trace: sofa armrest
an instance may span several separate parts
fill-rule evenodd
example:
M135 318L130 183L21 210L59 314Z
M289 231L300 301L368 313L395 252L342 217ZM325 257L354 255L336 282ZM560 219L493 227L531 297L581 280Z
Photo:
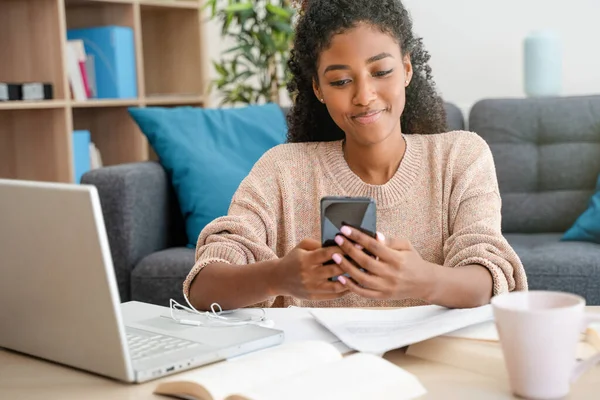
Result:
M131 272L140 260L154 252L174 246L186 245L185 230L177 202L166 172L158 162L149 161L105 167L90 171L83 176L81 183L94 185L98 190L114 266L121 301L129 301L131 289Z

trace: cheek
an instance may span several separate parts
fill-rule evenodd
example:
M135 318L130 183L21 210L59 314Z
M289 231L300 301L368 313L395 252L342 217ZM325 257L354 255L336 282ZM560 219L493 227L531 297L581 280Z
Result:
M404 104L405 94L405 90L404 81L397 79L386 81L382 81L380 86L379 93L380 97L386 101L393 106L397 106L397 104L400 100Z
M327 99L326 106L332 118L337 125L342 127L347 124L346 117L351 111L350 109L352 105L352 98L349 91L338 91L328 94Z

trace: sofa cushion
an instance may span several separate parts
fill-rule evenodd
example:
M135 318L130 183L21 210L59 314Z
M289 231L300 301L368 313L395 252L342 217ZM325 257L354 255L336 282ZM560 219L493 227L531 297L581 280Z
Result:
M191 269L194 264L195 251L186 247L177 247L153 253L145 257L136 265L131 274L131 300L145 302L169 307L169 299L172 298L181 304L186 304L182 293L183 281Z
M562 239L572 241L586 241L600 244L600 176L599 174L596 187L596 191L590 200L588 207L584 213L578 218L574 224L565 234Z
M282 109L274 104L267 104L225 109L207 109L191 107L164 108L160 107L140 108L130 108L129 111L157 154L161 163L168 173L176 193L185 221L188 247L194 248L199 234L206 224L220 216L227 214L231 199L243 178L247 175L257 160L271 147L282 143L286 140L287 126Z
M567 242L561 241L562 234L506 234L505 237L521 259L527 275L530 290L557 290L571 292L581 295L586 298L588 304L600 305L600 245L586 242Z
M574 97L510 99L488 99L480 101L473 106L469 115L469 129L483 137L489 144L494 157L503 204L502 228L504 232L530 233L565 232L585 209L592 193L600 170L600 96L576 96Z

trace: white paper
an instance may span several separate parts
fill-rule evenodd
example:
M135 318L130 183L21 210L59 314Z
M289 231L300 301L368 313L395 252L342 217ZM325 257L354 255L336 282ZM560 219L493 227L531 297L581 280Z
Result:
M492 320L470 326L445 334L444 336L458 338L486 341L492 341L496 342L500 340L498 334L494 321Z
M274 328L284 331L284 343L312 340L323 341L332 345L343 354L353 351L347 346L337 337L322 325L316 321L314 317L310 314L310 308L291 307L289 308L265 308L266 317L274 322Z
M311 309L310 312L321 324L327 328L349 347L358 351L376 354L382 354L390 350L399 348L451 332L469 326L483 322L493 320L493 312L490 304L484 306L470 309L449 309L437 306L422 306L388 310L374 310L345 308L329 309Z
M421 397L428 392L416 377L408 372L384 359L368 354L356 353L336 362L318 365L279 381L255 388L244 393L245 398L267 400L298 400L317 399L340 400L362 400L367 399L390 400L407 400Z

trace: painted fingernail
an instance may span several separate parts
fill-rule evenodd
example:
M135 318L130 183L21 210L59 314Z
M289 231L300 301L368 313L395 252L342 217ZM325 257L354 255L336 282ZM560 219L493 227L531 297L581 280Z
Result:
M357 243L355 243L355 247L360 250L363 250L364 249L363 246Z
M340 246L344 243L344 239L340 236L336 236L334 240L335 240L336 244L338 244Z
M350 228L346 226L343 226L340 231L341 231L341 233L347 236L350 236L352 232Z
M340 264L342 260L342 259L341 255L340 255L336 253L337 254L333 254L332 258L333 260L336 264Z
M382 242L385 242L385 237L382 233L378 232L377 233L377 239Z
M343 276L338 276L337 280L344 285L346 285L347 281L346 283L346 278Z

